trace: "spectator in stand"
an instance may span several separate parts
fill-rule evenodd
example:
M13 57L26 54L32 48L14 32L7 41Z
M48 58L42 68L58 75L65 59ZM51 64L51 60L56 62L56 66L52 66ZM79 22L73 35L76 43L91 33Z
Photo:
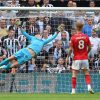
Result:
M64 62L65 63L63 58L61 57L60 57L57 62L57 67L55 69L57 73L60 73L65 72L66 69L65 68Z
M67 38L67 36L66 32L62 32L61 36L62 44L63 42L62 46L66 52L67 54L68 52L69 44L69 40L67 40L66 36Z
M19 35L18 38L19 44L20 42L20 47L22 48L26 47L26 37L23 35Z
M45 21L45 17L42 13L41 15L40 13L39 18L37 21L37 25L39 25L39 30L42 35L43 33L44 28L45 30L46 25Z
M47 18L45 15L45 22L46 24L50 24L50 20L48 16Z
M7 28L8 30L11 25L14 29L15 31L15 19L13 18L11 18L9 24L8 23Z
M48 72L48 66L49 68L48 64L44 63L41 69L41 72Z
M65 24L63 23L61 23L59 27L60 28L59 32L60 31L57 37L56 38L57 40L61 40L61 35L63 32L66 33L66 38L68 42L69 40L69 34L65 29Z
M45 29L43 32L43 38L41 39L45 40L49 38L50 37L52 37L52 35L49 35L48 30ZM50 42L43 47L44 50L48 52L49 50L53 45L53 41Z
M36 58L35 63L37 67L37 70L40 71L41 71L41 67L42 69L44 65L48 63L48 56L49 58L48 52L47 52L44 50L42 50Z
M90 57L94 57L94 55L98 55L98 50L100 47L100 37L99 39L94 29L92 32L92 36L90 37L89 37L92 47L90 53Z
M3 44L3 45L7 51L7 57L11 56L13 54L19 50L20 49L20 45L18 39L15 39L14 34L15 36L15 32L14 29L10 28L8 31L8 37L4 39Z
M25 6L28 7L35 7L35 0L28 0L28 1Z
M2 45L2 41L0 41L0 56L2 56L2 59L5 59L7 55L7 51L6 51L4 46ZM1 63L1 58L0 61Z
M94 13L94 24L98 24L100 19L100 15L98 10L97 12Z
M100 15L98 11L96 13L95 11L94 20L93 30L95 30L99 38L100 38Z
M96 1L92 0L89 2L89 7L95 7L95 2Z
M48 72L51 73L64 73L66 70L65 66L65 62L63 58L61 56L57 61L57 63L55 67L51 67L50 65L46 65L47 69Z
M99 50L98 60L97 64L98 62L99 71L100 69L100 52Z
M83 27L82 31L83 33L88 35L90 37L92 34L93 20L92 18L89 18L88 17L87 22Z
M21 18L16 18L15 21L15 38L18 38L19 35L21 35L21 23L22 23L20 19ZM13 27L13 29L14 29L14 28Z
M0 22L0 37L3 37L8 35L8 33L6 27L6 20L5 19L1 19Z
M36 64L35 63L35 59L33 59L29 61L28 68L28 72L33 72L37 70L36 68L37 68Z
M21 5L16 1L18 0L11 0L11 2L9 4L8 2L6 6L11 7L19 7Z
M3 0L0 0L0 7L3 7L4 5Z
M73 0L69 0L67 6L68 7L73 7Z
M99 51L98 57L96 61L94 63L95 67L94 65L95 69L100 70L100 53Z
M40 0L35 0L35 6L37 7L41 7L42 5L42 1Z
M0 49L0 64L6 57L6 55L5 55L3 50L4 48L1 49L0 47L1 51ZM7 72L8 73L10 71L0 70L0 73L3 72L1 73L5 72L3 73Z
M49 0L43 0L43 4L42 7L53 7L53 5L51 4L49 4Z
M56 40L53 42L53 46L49 49L48 54L49 52L49 63L50 65L54 65L55 63L54 59L53 61L54 57L53 56L55 48L56 48L58 40Z
M73 7L77 7L77 3L75 2L73 2Z
M36 21L36 17L32 16L30 16L27 21L26 24L26 30L30 35L34 35L34 34L37 28L38 30L39 28L39 26Z
M58 39L56 47L52 47L50 48L48 54L49 52L50 56L54 57L52 59L54 60L54 64L56 64L58 59L61 57L66 58L67 53L65 51L62 47L62 42L63 41L59 40Z
M54 0L51 1L54 7L66 7L66 2L67 1L63 0L52 1Z
M51 33L52 31L52 27L50 25L46 25L46 28L44 29L48 30L49 35L53 34Z
M1 62L6 58L7 54L7 52L5 48L2 44L2 41L0 39L0 62ZM4 69L3 71L2 69L0 72L4 72L5 73Z

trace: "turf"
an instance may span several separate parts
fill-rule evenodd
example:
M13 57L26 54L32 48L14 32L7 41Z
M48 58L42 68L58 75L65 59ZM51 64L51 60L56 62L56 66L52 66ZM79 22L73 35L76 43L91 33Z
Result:
M5 94L1 93L0 96L0 100L100 100L100 93L96 94L77 94L73 95L69 94L13 94L15 93L8 94L10 93L7 94L3 93Z

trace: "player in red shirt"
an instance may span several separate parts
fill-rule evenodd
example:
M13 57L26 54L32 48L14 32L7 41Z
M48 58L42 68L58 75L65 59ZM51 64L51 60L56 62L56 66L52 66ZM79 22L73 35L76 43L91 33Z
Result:
M86 35L81 32L83 25L83 23L79 21L77 22L76 23L76 30L77 30L76 34L74 34L71 38L70 44L70 48L68 49L70 49L70 53L73 52L74 58L73 56L72 71L72 94L75 94L76 84L76 79L77 73L79 69L82 69L85 76L85 80L87 85L88 91L93 94L94 92L91 87L91 80L90 75L88 70L89 70L88 55L88 54L91 49L91 44L87 35Z

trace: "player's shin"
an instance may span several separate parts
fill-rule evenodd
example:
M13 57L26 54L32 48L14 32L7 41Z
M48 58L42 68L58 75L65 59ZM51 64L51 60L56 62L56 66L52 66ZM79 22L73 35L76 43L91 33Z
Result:
M11 64L6 64L8 65L4 65L0 67L0 68L5 69L9 69L11 66Z
M7 65L9 63L9 59L8 58L4 60L0 63L0 66L5 65Z
M91 84L91 80L90 75L85 75L85 79L87 86L88 90L91 89L91 85L89 84Z
M76 93L75 92L76 86L76 77L72 77L72 94Z
M85 80L87 85L88 91L92 94L94 94L94 92L91 87L91 80L90 75L85 75Z

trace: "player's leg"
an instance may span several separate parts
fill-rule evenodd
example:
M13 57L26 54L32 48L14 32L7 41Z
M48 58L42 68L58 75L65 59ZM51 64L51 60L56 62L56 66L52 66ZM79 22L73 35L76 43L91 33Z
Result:
M19 51L15 53L15 54L1 62L0 65L1 65L0 68L2 69L6 69L11 68L9 67L13 64L13 60L15 60L15 61L19 59L22 57L23 59L24 54L23 56L22 50L19 50ZM19 60L19 61L20 61L21 60Z
M88 69L83 69L83 72L85 76L85 80L88 90L91 94L94 94L94 92L91 87L91 79Z
M19 64L18 61L14 61L11 65L10 68L18 67Z
M18 67L18 65L21 65L28 61L32 59L32 57L36 56L34 55L32 56L28 49L24 48L20 50L16 53L14 55L16 59L16 61L13 61L12 65L10 66L11 68L16 67Z
M71 94L75 94L76 90L76 79L78 71L73 69L72 70L72 90Z
M23 64L24 63L27 61L29 61L33 56L34 58L35 54L32 56L30 52L29 53L28 49L24 48L22 49L15 53L15 54L5 61L7 64L4 66L2 66L0 67L6 69L12 67ZM13 59L14 60L15 60L17 61L12 63ZM10 61L11 63L7 63Z
M85 76L85 79L88 90L90 93L94 94L94 92L91 87L91 79L89 71L89 65L88 60L83 60L82 65L82 69Z
M77 84L76 80L77 74L80 67L79 68L80 62L79 60L75 60L74 62L73 60L72 67L72 90L71 94L75 94L76 90L76 82Z
M16 62L18 61L16 60L14 56L13 58L9 57L11 58L8 64L4 65L1 66L0 69L7 69L11 68L12 65Z
M6 65L11 61L15 59L15 58L16 57L12 56L8 58L7 58L0 63L0 66Z

